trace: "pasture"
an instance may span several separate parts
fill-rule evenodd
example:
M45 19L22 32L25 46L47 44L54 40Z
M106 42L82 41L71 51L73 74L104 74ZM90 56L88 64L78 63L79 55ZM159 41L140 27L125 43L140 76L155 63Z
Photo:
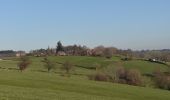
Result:
M86 57L74 56L56 57L52 56L48 58L56 62L56 68L49 73L47 71L44 67L43 61L43 57L30 57L32 63L25 71L21 72L17 69L18 58L10 58L6 60L1 60L0 63L0 100L170 100L170 92L165 90L155 89L148 87L139 87L113 83L105 82L99 82L88 80L87 75L91 73L95 72L94 63L98 63L104 67L110 65L114 67L121 63L126 68L135 68L139 70L143 73L152 73L153 69L159 68L163 71L167 71L168 67L165 65L137 60L122 62L119 57L113 57L112 59L108 59L97 57ZM75 66L71 77L67 77L61 76L62 71L60 70L61 64L68 60L71 61Z

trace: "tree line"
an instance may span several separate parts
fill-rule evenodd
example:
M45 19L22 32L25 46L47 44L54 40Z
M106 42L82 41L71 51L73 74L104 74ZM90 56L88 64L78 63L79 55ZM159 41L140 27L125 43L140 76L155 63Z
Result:
M63 46L61 42L59 42L61 41L57 42L56 48L52 48L48 47L47 49L39 49L30 51L29 55L38 56L47 56L51 55L68 56L94 56L110 58L114 55L116 56L120 56L125 60L130 60L134 58L137 59L147 59L147 60L151 59L155 59L157 61L165 62L169 62L170 60L170 49L156 50L136 50L136 51L129 49L125 50L119 49L115 47L105 47L101 45L91 49L86 46L76 45Z

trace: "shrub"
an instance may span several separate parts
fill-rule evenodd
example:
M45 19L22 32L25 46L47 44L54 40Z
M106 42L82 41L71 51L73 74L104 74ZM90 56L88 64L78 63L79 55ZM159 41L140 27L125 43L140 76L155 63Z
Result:
M20 62L18 64L19 69L21 72L27 68L31 63L31 62L28 57L25 56L20 58Z
M105 70L104 68L104 72L107 76L109 81L111 82L115 82L117 80L116 77L115 69L113 68L116 68L111 65L109 65Z
M156 87L163 89L170 90L170 76L165 74L166 73L161 72L159 69L153 72L154 76L154 80Z
M138 86L142 84L142 78L141 74L138 70L132 69L131 69L127 71L126 74L126 80L127 84L132 85Z
M116 79L115 82L119 83L132 85L139 86L142 84L142 77L141 73L137 70L133 69L128 70L121 66L117 67L116 66L115 73L116 73L115 76L116 74L115 79Z
M125 79L126 75L126 71L124 67L120 66L118 68L117 66L115 70L116 76L116 77L118 80L119 78L118 83L119 81L120 80Z
M99 72L97 72L97 73L89 75L88 77L90 80L101 81L108 81L108 76L106 74Z

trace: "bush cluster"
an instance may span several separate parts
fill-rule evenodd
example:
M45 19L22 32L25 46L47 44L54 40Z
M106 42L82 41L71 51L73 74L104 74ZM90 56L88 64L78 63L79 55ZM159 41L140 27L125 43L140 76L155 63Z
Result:
M142 84L142 77L141 73L137 70L133 69L130 69L128 70L123 67L118 67L115 69L107 69L107 70L103 72L101 71L102 72L97 72L94 74L92 74L88 76L90 80L101 81L108 81L118 83L133 85L137 86L141 86Z
M125 84L133 85L138 86L142 85L142 76L140 72L138 70L134 69L126 69L123 67L117 67L115 71L116 75L116 77L115 75L116 79L115 82Z
M154 74L154 80L156 87L163 89L170 90L170 76L168 75L167 75L159 70L155 70L157 71L154 71L153 76Z

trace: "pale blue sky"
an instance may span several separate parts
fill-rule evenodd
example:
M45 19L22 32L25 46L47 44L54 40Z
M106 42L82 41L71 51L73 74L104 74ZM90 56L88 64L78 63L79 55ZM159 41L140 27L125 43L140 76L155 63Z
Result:
M170 0L0 0L0 50L8 49L21 50L29 50L39 48L47 48L49 44L49 46L55 47L57 41L61 40L64 45L77 44L86 45L89 47L93 47L98 45L113 46L124 49L130 48L133 49L157 49L170 48Z

